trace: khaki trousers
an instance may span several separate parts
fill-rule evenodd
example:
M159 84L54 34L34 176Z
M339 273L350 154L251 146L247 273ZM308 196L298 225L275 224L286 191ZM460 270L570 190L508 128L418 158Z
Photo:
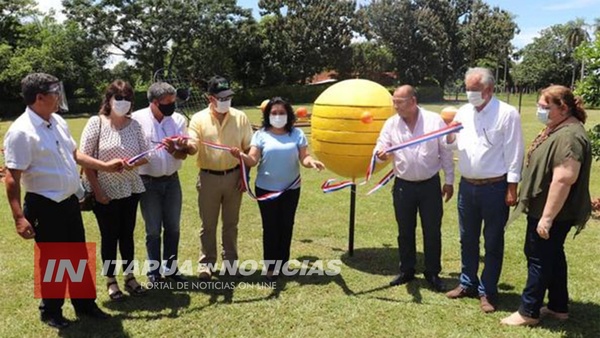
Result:
M199 213L201 221L200 241L201 245L199 262L203 264L208 264L215 265L217 258L217 247L216 236L218 220L221 211L223 224L221 233L222 245L222 257L224 261L231 261L232 263L238 259L237 246L237 241L239 214L241 204L242 194L239 190L239 183L241 172L239 169L223 175L219 175L200 171L197 184Z

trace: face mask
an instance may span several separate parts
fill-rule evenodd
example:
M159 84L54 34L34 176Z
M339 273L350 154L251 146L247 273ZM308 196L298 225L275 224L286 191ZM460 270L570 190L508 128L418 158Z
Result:
M112 107L113 112L118 116L122 117L126 115L130 110L131 106L131 102L126 100L122 100L118 101L117 100L113 100Z
M161 104L159 103L158 107L161 112L164 116L172 116L175 111L175 103L165 104Z
M226 101L221 101L217 100L217 104L215 108L215 110L219 113L223 114L228 112L230 108L231 104L231 99Z
M269 118L269 124L275 128L283 128L287 123L287 115L270 115Z
M482 96L482 92L480 91L466 91L468 102L474 106L474 107L478 107L484 104L485 101Z
M549 117L549 109L544 109L540 107L537 108L536 115L537 119L542 123L546 125L550 122Z

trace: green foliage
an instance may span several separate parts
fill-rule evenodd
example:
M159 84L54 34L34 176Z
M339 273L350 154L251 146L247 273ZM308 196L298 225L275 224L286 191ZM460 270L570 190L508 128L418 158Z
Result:
M540 36L533 39L533 42L524 47L519 53L522 58L521 62L517 64L513 75L515 80L519 86L527 86L533 88L542 88L552 84L559 84L567 86L571 86L574 81L575 73L578 68L574 55L574 50L581 41L576 32L580 31L583 22L579 21L571 21L565 24L560 24L554 25L541 31Z
M304 83L314 75L326 69L336 68L345 59L351 58L351 53L350 45L353 33L358 27L355 16L356 1L343 0L323 0L319 1L311 0L259 0L258 5L263 16L261 26L264 37L262 44L264 55L266 75L265 84L291 83Z
M593 158L597 161L600 161L600 124L596 124L592 129L588 130L588 136L591 142L592 154Z
M419 86L416 87L418 102L422 103L426 103L439 102L443 101L444 95L444 89L438 86Z
M101 48L72 22L68 21L61 24L57 23L49 17L45 17L41 21L37 20L24 24L22 28L23 39L18 42L16 46L7 48L7 45L0 45L0 63L6 66L0 68L0 85L9 98L19 97L21 79L31 72L44 72L52 74L64 81L68 96L72 96L76 89L82 89L86 95L97 95L95 83L100 81L102 77L102 68L104 53Z
M233 101L234 105L239 106L259 106L263 100L268 99L274 96L280 96L285 98L294 104L302 102L314 102L316 99L330 84L326 84L322 85L285 85L266 87L244 89L236 91L236 94Z
M394 67L401 83L422 84L425 79L433 79L438 83L443 84L463 76L466 67L475 65L482 59L487 58L495 60L494 67L503 64L511 47L510 41L518 30L511 14L498 8L491 8L480 0L470 1L466 0L450 1L423 0L417 1L404 0L392 1L381 1L374 1L364 9L371 34L391 51L395 58Z
M595 35L595 41L581 44L576 50L576 57L585 65L586 73L585 77L577 83L576 94L582 96L585 104L591 107L600 107L600 30Z

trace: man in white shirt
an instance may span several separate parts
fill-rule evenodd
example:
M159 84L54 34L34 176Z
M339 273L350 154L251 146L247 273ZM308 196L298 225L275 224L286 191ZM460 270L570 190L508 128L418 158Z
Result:
M133 112L132 118L140 123L145 137L152 143L156 144L161 142L168 146L164 149L154 152L148 164L140 167L139 172L145 186L146 191L141 195L140 202L141 211L145 222L146 234L146 244L149 267L147 274L151 283L157 282L162 278L161 273L174 280L180 282L185 281L177 269L178 248L180 233L180 221L182 205L182 195L178 172L186 155L195 153L195 148L189 147L186 139L187 133L187 125L185 117L181 114L175 112L176 91L174 87L165 82L158 82L151 85L148 90L149 107ZM164 238L163 254L161 259L161 231Z
M520 118L518 111L513 107L497 99L494 95L494 78L490 70L483 68L470 68L465 75L465 84L469 103L461 107L457 113L453 123L461 123L464 128L457 134L448 135L447 144L458 151L458 166L462 176L459 188L458 199L462 267L459 286L446 294L450 298L457 298L478 294L481 310L486 313L495 311L498 291L497 286L502 268L504 247L504 229L509 213L509 207L517 203L517 186L520 179L524 150ZM484 224L483 230L485 252L484 267L480 278L478 278L479 255L479 244L482 227L482 219Z
M393 286L407 283L415 278L416 252L415 234L418 212L421 219L424 243L425 267L424 276L434 291L444 291L444 286L439 276L441 269L441 224L443 212L442 197L446 202L453 196L454 168L452 153L446 146L444 138L438 138L386 154L385 149L447 126L438 114L428 111L418 106L414 88L406 84L396 89L393 95L393 103L397 114L388 119L381 131L375 149L379 161L384 161L392 157L395 176L393 191L393 201L399 232L398 241L400 261L400 273L389 284ZM441 189L439 170L444 170L445 183Z
M79 152L66 123L57 113L63 95L60 81L52 75L41 73L34 73L26 76L21 82L22 92L27 107L24 113L11 124L4 139L5 159L7 170L5 181L7 196L18 234L25 239L35 239L36 243L60 242L85 243L85 233L76 193L80 186L80 180L77 170L77 164L96 170L111 171L120 170L123 166L122 160L117 159L107 162L100 161ZM71 323L61 315L64 298L42 298L40 306L41 320L50 326L61 329L66 327ZM96 306L94 298L72 298L71 301L78 317L84 316L101 319L111 317ZM21 180L26 191L23 207L21 207ZM45 252L44 245L39 245L40 257L52 254ZM42 284L42 297L44 296L44 288ZM86 269L85 274L91 273Z

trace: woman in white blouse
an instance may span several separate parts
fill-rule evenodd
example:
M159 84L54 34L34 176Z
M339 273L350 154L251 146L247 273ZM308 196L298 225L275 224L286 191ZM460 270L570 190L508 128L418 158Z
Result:
M84 187L95 194L96 203L93 210L99 226L101 235L101 253L103 264L102 272L107 278L107 289L110 300L121 300L124 296L115 278L117 267L116 263L118 246L123 261L124 283L125 290L134 296L143 295L146 291L137 281L133 274L134 244L133 235L136 222L136 215L140 194L145 191L143 183L135 168L146 163L147 159L143 158L132 164L125 166L127 170L111 173L85 169ZM134 93L130 84L121 80L115 80L107 89L98 116L91 117L85 127L80 141L80 151L99 159L121 158L125 160L148 150L150 146L145 138L138 122L130 118Z

